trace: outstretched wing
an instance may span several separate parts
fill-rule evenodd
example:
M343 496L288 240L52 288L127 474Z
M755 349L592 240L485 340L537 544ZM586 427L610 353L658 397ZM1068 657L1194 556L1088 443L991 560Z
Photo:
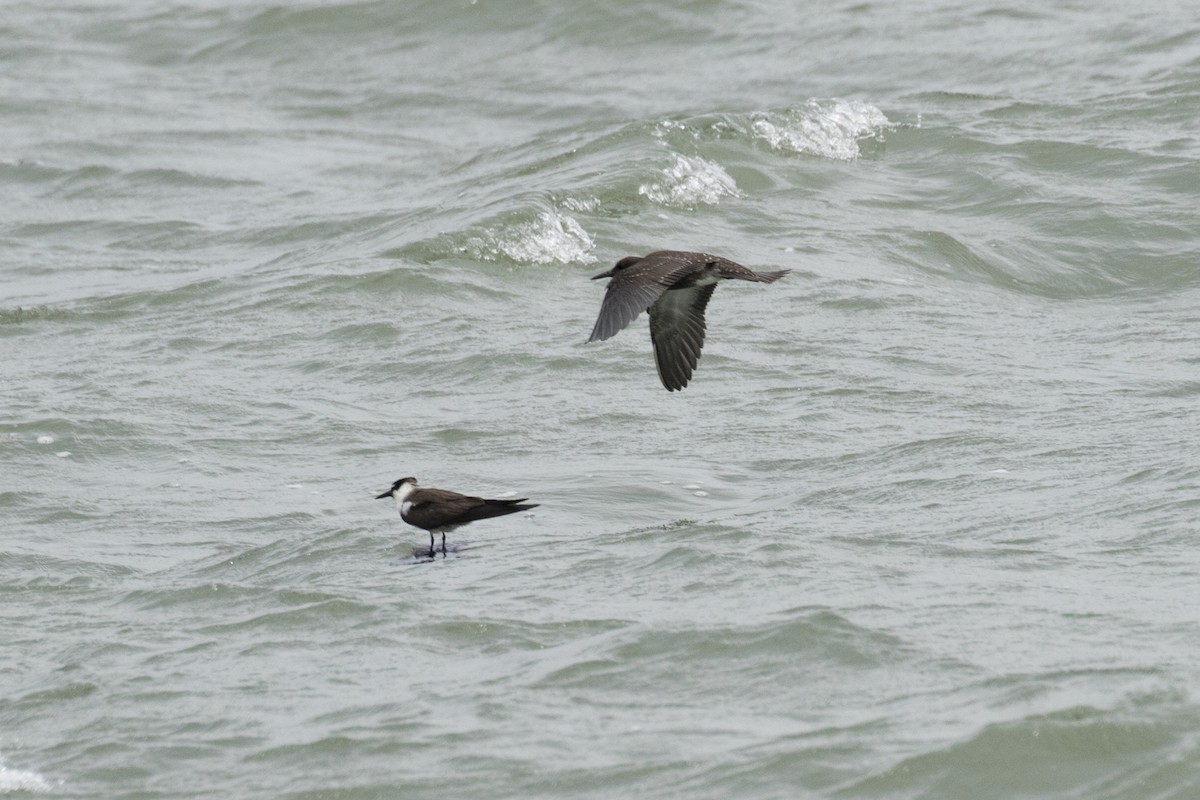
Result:
M633 270L637 270L639 264L620 272L609 281L599 314L588 342L608 339L623 329L639 315L661 297L667 287L656 281L639 281L636 276L627 275Z
M700 254L694 254L707 260L708 265L714 266L722 279L737 279L755 282L771 283L788 274L790 270L786 269L777 271L770 271L758 272L723 257Z
M608 339L624 328L685 276L703 268L706 264L704 254L673 251L655 251L640 259L633 265L617 271L609 281L601 309L588 342Z
M657 369L664 387L671 391L681 390L687 385L698 362L705 339L705 310L717 284L707 285L665 292L650 308L650 329Z
M655 251L642 258L631 266L618 270L609 281L600 312L588 341L606 340L622 330L643 311L662 300L666 292L687 279L689 275L713 269L720 278L769 283L777 280L789 271L757 272L728 259L699 252L669 251ZM700 339L703 339L703 305L700 309ZM670 304L684 304L690 307L691 303L679 297ZM705 295L705 305L709 295Z

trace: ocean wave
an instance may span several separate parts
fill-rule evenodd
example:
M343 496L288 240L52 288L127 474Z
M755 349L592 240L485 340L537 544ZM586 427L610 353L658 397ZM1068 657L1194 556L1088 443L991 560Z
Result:
M812 98L797 106L746 112L714 112L683 118L662 120L654 125L652 135L659 143L677 150L688 150L718 142L766 142L772 149L787 153L799 153L837 160L852 160L862 155L864 141L881 141L885 133L896 125L877 107L866 102L836 98Z
M20 792L47 792L51 790L51 785L44 777L33 771L16 769L0 764L0 794Z
M754 136L768 143L773 149L822 157L837 160L853 160L862 154L860 140L867 138L880 138L891 123L880 109L867 103L838 99L812 100L797 108L757 113L751 116L751 129Z
M692 207L699 204L716 205L721 197L741 195L735 181L720 165L699 157L692 157L676 154L674 164L661 170L662 179L643 184L638 189L639 194L658 204L672 206Z
M998 796L1140 798L1159 796L1145 787L1195 785L1197 745L1192 730L1195 708L1181 692L1168 691L1130 697L1110 710L1086 705L1070 706L1016 720L989 724L964 738L905 759L882 772L844 786L840 795L871 797L989 797Z
M469 237L458 249L471 257L486 261L495 261L505 258L524 263L588 263L592 261L589 255L595 246L594 238L572 217L555 210L541 211L533 220L497 224Z

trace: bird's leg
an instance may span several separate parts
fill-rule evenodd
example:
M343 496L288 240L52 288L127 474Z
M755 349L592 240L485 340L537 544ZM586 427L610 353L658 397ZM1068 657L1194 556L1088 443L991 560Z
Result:
M432 559L435 555L435 540L434 533L430 530L430 548L429 552Z
M447 554L446 543L446 535L444 531L442 534L442 551L444 558Z

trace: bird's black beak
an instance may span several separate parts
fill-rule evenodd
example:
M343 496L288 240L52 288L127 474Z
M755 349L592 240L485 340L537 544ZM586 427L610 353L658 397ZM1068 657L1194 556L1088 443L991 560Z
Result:
M393 494L392 490L389 490L377 496L375 499L383 499L391 497Z
M603 278L611 278L613 275L613 270L608 270L610 271L603 272L592 277L591 280L595 280Z

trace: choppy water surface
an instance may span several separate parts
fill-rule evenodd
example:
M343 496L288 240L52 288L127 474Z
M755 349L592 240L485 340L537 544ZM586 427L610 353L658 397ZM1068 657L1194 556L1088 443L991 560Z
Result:
M1195 798L1200 784L1198 450L1200 18L1170 3L1088 5L684 3L221 3L8 3L1 27L0 440L4 649L0 650L0 793L78 798L708 797L955 798ZM687 391L669 394L657 382L644 317L611 341L584 346L604 290L587 279L622 256L664 247L702 249L791 275L774 285L723 285L712 300L704 359ZM542 507L451 533L459 553L422 565L411 554L427 540L374 495L410 473L428 485L531 499Z

